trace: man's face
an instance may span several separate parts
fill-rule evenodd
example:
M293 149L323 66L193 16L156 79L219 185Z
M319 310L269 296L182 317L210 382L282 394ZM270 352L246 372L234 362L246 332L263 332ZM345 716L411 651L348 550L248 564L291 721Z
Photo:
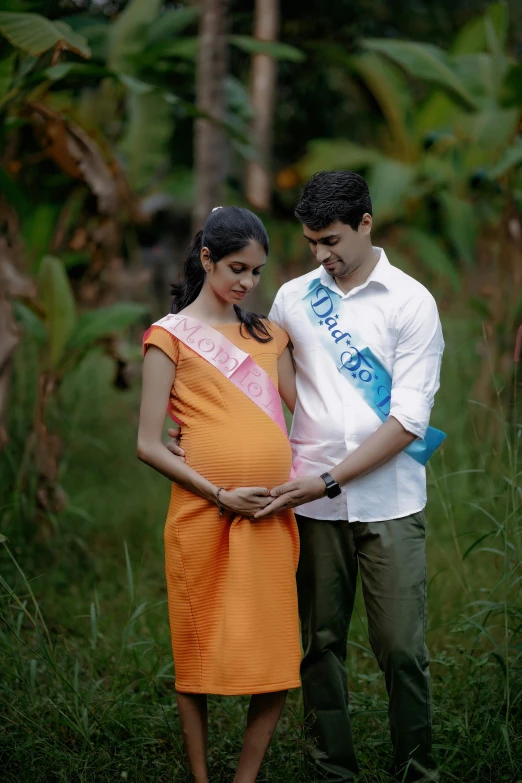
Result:
M336 278L348 277L355 272L364 260L370 243L369 240L372 222L371 216L366 212L356 232L348 225L338 221L325 228L315 232L303 224L303 232L318 262L322 264L327 273Z

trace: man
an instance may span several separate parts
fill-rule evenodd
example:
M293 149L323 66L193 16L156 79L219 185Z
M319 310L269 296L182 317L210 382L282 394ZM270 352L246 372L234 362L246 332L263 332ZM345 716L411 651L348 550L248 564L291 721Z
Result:
M371 646L386 680L393 754L392 774L405 781L431 779L431 706L426 633L425 461L444 436L428 426L439 377L444 344L435 300L424 286L390 264L383 250L371 246L372 206L366 181L353 171L336 171L316 173L306 185L295 213L320 268L285 284L278 292L269 316L291 337L297 376L297 400L290 437L296 479L271 491L274 500L255 517L265 517L279 508L296 508L302 545L297 579L304 654L301 670L305 712L313 745L312 758L320 779L335 783L354 780L358 770L351 733L345 663L348 631L354 603L357 574L360 569Z

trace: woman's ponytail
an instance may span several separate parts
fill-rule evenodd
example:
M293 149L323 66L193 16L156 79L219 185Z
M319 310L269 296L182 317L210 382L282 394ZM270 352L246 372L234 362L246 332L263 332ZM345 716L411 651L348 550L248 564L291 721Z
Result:
M180 281L171 285L171 292L172 298L171 309L171 313L176 313L185 308L195 300L199 294L203 285L205 278L205 273L200 258L201 250L203 246L203 231L201 230L196 235L185 256L182 277Z

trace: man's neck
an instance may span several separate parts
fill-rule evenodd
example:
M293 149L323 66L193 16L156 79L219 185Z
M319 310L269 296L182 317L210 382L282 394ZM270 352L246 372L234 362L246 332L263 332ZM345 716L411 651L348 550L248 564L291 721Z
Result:
M345 294L358 287L364 284L378 263L380 256L379 252L371 245L362 262L353 272L342 277L334 277L335 281L339 289Z

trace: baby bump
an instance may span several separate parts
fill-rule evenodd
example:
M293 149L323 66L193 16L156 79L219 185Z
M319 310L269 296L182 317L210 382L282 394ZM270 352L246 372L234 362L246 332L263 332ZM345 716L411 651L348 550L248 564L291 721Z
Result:
M187 464L214 484L228 488L240 486L265 486L269 488L288 481L290 475L292 455L290 445L284 433L272 422L268 420L265 427L235 429L224 427L215 428L211 431L188 429L184 432L181 444L185 451Z

